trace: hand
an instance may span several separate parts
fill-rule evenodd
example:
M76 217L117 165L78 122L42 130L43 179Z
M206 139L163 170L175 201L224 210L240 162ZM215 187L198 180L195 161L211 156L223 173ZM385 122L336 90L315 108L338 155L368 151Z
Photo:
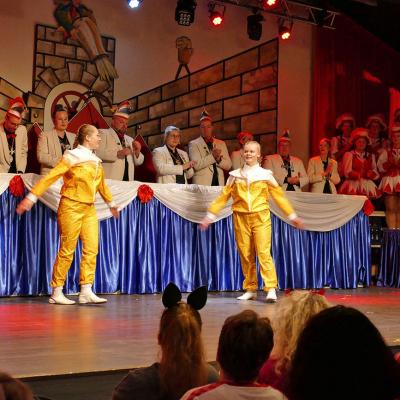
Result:
M117 156L119 159L123 159L131 154L132 154L132 149L128 147L122 149L117 152Z
M75 28L73 28L70 32L71 39L76 40L74 41L78 41L79 39L78 34L78 30Z
M193 167L195 163L195 161L190 161L182 165L183 169L184 170L185 170L189 169Z
M139 156L141 150L141 146L142 147L140 142L136 140L134 142L133 140L132 146L132 150L133 152L136 157L140 157Z
M327 167L325 172L325 176L331 175L332 173L333 167L332 163L329 163Z
M298 217L294 218L296 219L291 220L291 222L297 229L304 230L305 228L303 221Z
M294 185L298 185L299 183L299 178L295 176L293 177L287 177L287 182L290 184Z
M118 207L111 207L110 210L111 213L114 218L119 218L119 212L117 208Z
M220 161L221 157L222 158L221 154L222 150L217 148L214 148L211 153L212 153L212 154L216 161Z
M25 212L30 210L34 204L34 202L27 198L24 198L18 205L16 209L17 214L21 215Z
M213 222L208 218L206 216L200 223L200 230L204 231L208 229L209 225Z

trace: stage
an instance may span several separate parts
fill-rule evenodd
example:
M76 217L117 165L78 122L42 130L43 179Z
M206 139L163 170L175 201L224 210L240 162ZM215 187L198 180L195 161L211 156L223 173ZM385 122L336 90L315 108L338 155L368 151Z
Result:
M160 293L152 295L108 295L108 304L96 306L80 305L68 306L48 305L48 296L38 297L23 297L1 298L0 303L0 343L1 367L17 377L30 378L71 374L94 373L103 371L124 370L148 365L155 361L158 355L157 334L159 318L163 309ZM355 307L365 313L379 329L390 346L400 346L400 290L387 288L362 288L351 290L328 290L325 295L333 303ZM275 304L266 304L264 294L258 291L258 300L245 302L236 300L237 292L211 292L206 306L201 313L203 320L203 335L209 362L215 360L219 331L226 317L245 309L250 308L263 315L272 317L275 309ZM284 296L283 292L279 292L279 296Z

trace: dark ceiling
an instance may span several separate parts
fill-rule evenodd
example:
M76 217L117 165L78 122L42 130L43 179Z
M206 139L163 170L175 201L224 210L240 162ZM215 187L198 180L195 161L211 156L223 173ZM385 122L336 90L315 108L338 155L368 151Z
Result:
M323 8L332 9L336 10L350 17L364 28L380 38L392 47L400 52L400 0L305 0L300 2Z

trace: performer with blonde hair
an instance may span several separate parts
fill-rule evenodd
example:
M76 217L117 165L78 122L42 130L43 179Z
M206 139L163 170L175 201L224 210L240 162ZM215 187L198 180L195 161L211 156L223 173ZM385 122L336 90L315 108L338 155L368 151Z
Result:
M207 215L201 223L201 229L207 229L232 196L233 202L232 206L234 227L236 241L240 256L244 278L243 287L246 292L237 299L242 300L248 300L255 299L257 295L256 291L258 287L255 256L257 256L264 285L264 289L267 293L266 302L275 302L277 298L275 289L277 285L277 278L274 263L270 253L271 239L271 221L269 207L269 199L271 195L275 202L288 217L292 224L298 228L303 229L303 224L294 211L283 190L276 181L271 171L260 167L259 162L261 151L259 143L254 141L249 141L244 145L243 152L245 163L244 167L230 172L227 183L219 197L210 205Z
M61 191L61 198L57 214L60 233L60 248L54 264L51 285L53 289L48 303L68 305L76 303L65 297L62 291L68 271L72 261L78 238L80 237L83 245L80 269L80 281L81 289L79 297L79 303L103 303L108 300L97 297L92 291L98 250L99 231L98 220L94 204L95 196L98 191L104 200L109 206L111 214L117 218L119 213L112 199L112 195L104 179L104 174L100 159L92 151L98 148L101 138L98 131L94 126L86 124L81 126L77 134L73 150L67 150L57 165L33 187L31 191L17 207L17 213L21 214L30 210L39 197L55 182L62 177L64 181Z

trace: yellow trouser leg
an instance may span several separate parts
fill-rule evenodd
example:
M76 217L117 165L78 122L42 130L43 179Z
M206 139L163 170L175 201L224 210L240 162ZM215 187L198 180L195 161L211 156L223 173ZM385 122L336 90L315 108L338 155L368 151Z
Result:
M269 211L264 211L251 214L252 223L251 224L254 243L260 267L260 270L264 285L265 292L269 289L277 287L277 277L274 263L270 252L271 246L271 220Z
M54 264L51 285L53 287L63 286L66 278L67 273L71 265L77 242L81 230L84 214L80 208L81 203L62 197L60 203L58 210L58 222L60 234L60 247Z
M254 244L252 238L251 227L248 222L248 214L242 213L233 213L233 218L236 241L240 257L242 269L245 278L243 284L243 288L247 291L256 291L258 287L257 279Z
M93 284L96 265L96 257L98 253L99 231L98 219L94 205L88 205L83 220L80 236L82 243L82 257L80 267L80 284Z

